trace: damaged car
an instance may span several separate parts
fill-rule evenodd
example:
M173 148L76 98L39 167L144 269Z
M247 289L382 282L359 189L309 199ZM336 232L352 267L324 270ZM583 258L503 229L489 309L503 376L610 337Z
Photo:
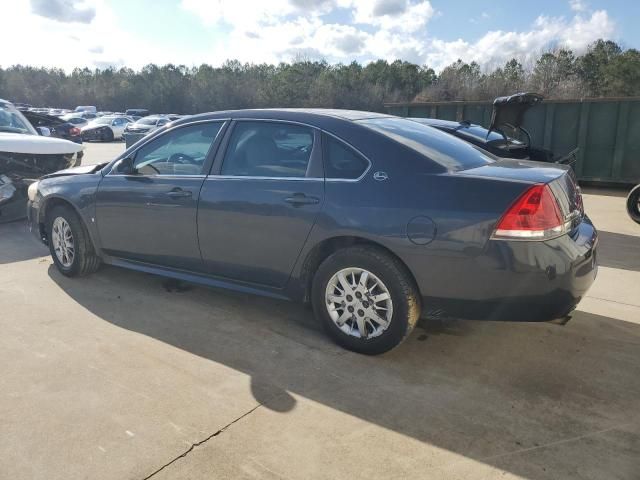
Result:
M0 223L26 218L26 208L29 186L41 176L78 165L80 161L79 156L83 150L83 145L69 141L40 135L38 130L9 102L0 99Z
M83 127L81 129L83 141L98 141L109 142L118 139L123 139L123 134L127 125L133 122L131 118L124 116L119 116L111 115L96 118Z
M542 101L544 97L535 93L519 93L509 96L499 97L494 100L491 121L488 129L465 120L461 121L454 121L430 118L411 118L413 121L436 128L447 133L451 134L501 158L512 158L570 165L575 164L578 148L560 155L550 150L532 145L531 134L523 127L524 115L528 110Z

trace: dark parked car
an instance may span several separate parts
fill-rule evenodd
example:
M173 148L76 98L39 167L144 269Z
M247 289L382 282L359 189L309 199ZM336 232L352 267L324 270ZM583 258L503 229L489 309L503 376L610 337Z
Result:
M28 111L21 112L34 127L46 127L49 131L51 137L61 138L72 141L76 143L82 144L82 136L80 128L72 122L55 116L40 114Z
M123 113L126 115L132 117L137 117L136 120L140 118L145 117L150 115L150 113L148 109L143 109L131 108L133 109L128 109Z
M508 158L527 159L546 162L573 165L576 160L577 149L560 154L532 145L530 133L523 126L524 115L526 111L541 101L543 97L537 94L529 93L521 93L506 97L499 97L494 100L491 122L489 128L485 128L467 121L453 121L430 118L411 118L415 121L439 129L477 146L499 157Z
M497 159L450 135L406 119L367 112L311 109L226 111L187 117L152 133L109 164L82 167L46 176L33 189L28 208L32 231L49 246L57 268L68 277L94 272L101 262L213 286L312 303L315 313L333 339L346 348L369 354L382 353L399 344L411 332L421 314L484 319L544 321L568 315L595 279L597 232L583 210L581 197L570 168L527 161Z

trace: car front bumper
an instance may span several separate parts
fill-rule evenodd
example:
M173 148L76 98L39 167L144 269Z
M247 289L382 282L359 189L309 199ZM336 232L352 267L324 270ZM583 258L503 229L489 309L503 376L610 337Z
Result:
M545 242L490 240L484 251L463 262L449 259L449 267L435 283L433 279L416 275L419 287L423 296L423 315L427 317L448 317L470 319L508 321L547 321L567 316L577 305L594 282L597 272L597 231L586 216L572 233Z
M27 204L27 221L29 229L32 234L36 238L43 243L47 245L46 233L44 229L44 225L40 224L39 219L39 211L38 204L28 199Z

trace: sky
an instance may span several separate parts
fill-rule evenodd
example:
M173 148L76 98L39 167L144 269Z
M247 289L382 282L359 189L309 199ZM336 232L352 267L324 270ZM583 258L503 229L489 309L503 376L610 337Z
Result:
M7 67L16 64L62 68L69 71L76 67L100 68L125 66L138 69L147 64L220 65L230 58L252 63L274 63L298 59L325 60L331 63L368 62L378 59L405 60L434 68L436 72L459 59L478 62L487 70L515 57L527 64L544 51L557 47L568 47L580 54L597 38L613 39L625 48L640 48L640 0L496 0L484 1L456 0L26 0L0 0L0 31L4 40L0 53L0 66Z

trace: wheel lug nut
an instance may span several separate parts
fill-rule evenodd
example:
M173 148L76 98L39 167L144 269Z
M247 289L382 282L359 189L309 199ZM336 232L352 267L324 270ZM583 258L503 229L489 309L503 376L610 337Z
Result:
M353 299L354 298L350 295L347 295L346 298L348 302L351 302Z

